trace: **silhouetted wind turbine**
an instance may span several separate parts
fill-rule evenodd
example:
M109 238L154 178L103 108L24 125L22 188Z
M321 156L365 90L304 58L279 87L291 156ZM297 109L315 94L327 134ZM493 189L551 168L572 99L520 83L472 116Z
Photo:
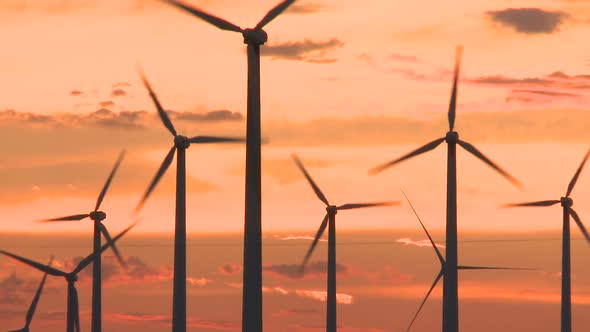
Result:
M327 318L326 331L333 332L337 331L336 306L336 229L335 218L338 211L363 208L384 206L399 205L399 202L351 203L338 206L330 204L325 196L313 180L298 157L292 154L292 157L300 170L301 170L317 196L326 206L327 212L305 257L302 264L302 272L324 232L328 227L328 264L327 287Z
M457 87L462 51L462 47L458 46L456 52L453 84L448 114L449 130L446 136L435 140L399 158L381 165L370 170L369 174L375 174L406 160L434 149L446 140L448 148L447 157L447 195L446 218L446 272L443 287L443 332L458 332L458 288L457 265L457 209L456 148L457 144L498 172L516 186L521 186L520 182L494 163L470 143L460 140L457 132L454 131L455 113L457 94Z
M582 222L579 216L573 208L573 201L570 196L581 172L590 154L590 149L586 154L584 158L569 184L565 196L557 200L551 200L511 204L507 204L508 207L542 207L551 206L560 203L563 209L562 251L562 274L561 297L561 332L570 332L572 328L571 319L571 263L570 240L570 216L572 217L587 240L590 242L590 237L588 232Z
M29 332L30 325L32 321L35 312L42 292L47 278L47 271L44 275L32 301L27 312L26 317L25 325L22 329L10 331L8 332ZM52 255L47 266L51 266L53 259Z
M95 208L91 213L73 215L44 220L46 222L71 221L79 221L89 217L94 222L93 245L94 252L101 250L101 232L107 241L111 241L111 237L106 227L102 221L106 219L106 213L99 210L103 200L118 169L125 155L125 149L120 154L103 187L96 202ZM101 303L102 296L101 275L101 255L97 255L93 265L92 303L92 317L91 332L100 332L102 320ZM125 267L125 263L117 248L113 244L112 249L121 265Z
M438 258L441 265L441 268L439 272L432 285L428 291L424 299L420 305L409 326L407 330L408 332L417 318L421 310L434 288L442 277L447 278L447 273L448 267L446 262L438 248L436 244L433 240L415 209L412 204L403 190L401 191L408 202L413 212L417 218L426 234ZM458 265L457 268L459 270L531 270L526 268L493 267L473 266L466 266Z
M160 0L187 12L223 30L241 33L247 46L248 72L247 101L247 128L245 210L244 252L243 283L242 322L242 330L250 332L262 332L262 292L261 201L261 168L260 79L260 46L266 42L268 37L263 28L296 1L294 0L284 0L268 12L254 28L243 29L236 25L178 0ZM176 332L182 332L175 329Z
M0 253L22 262L47 274L54 276L60 276L65 278L68 284L67 301L67 324L66 328L67 332L80 332L79 304L78 299L78 295L75 284L78 278L78 274L103 252L112 245L137 224L133 222L133 224L114 237L101 247L100 251L94 252L80 261L74 269L74 270L68 273L47 265L42 264L0 249Z
M160 118L165 126L174 138L174 144L164 159L160 167L137 207L135 211L139 211L153 191L173 160L176 151L177 153L176 200L174 259L173 294L173 331L178 332L186 330L186 163L185 156L190 144L220 143L243 142L243 138L201 136L197 136L190 138L178 134L157 97L150 84L140 70L141 78L151 98L157 109Z
M101 248L101 232L107 241L111 241L111 237L106 227L102 221L106 219L106 213L99 210L102 202L109 188L113 178L117 171L125 155L124 149L120 154L103 187L96 202L95 208L91 213L73 215L44 220L46 222L69 221L79 221L89 217L94 222L93 245L94 252L98 252ZM92 303L92 321L91 328L92 332L101 332L102 315L101 310L102 307L101 302L102 297L101 286L101 255L97 255L93 265ZM125 268L125 263L117 248L113 245L112 249L121 265Z

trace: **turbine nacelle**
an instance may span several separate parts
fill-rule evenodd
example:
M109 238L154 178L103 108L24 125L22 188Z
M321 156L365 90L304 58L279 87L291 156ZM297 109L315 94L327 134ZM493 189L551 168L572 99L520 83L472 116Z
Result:
M573 200L569 197L561 197L561 206L563 206L565 208L571 208L573 205Z
M328 214L333 216L337 214L338 210L338 207L333 205L330 205L326 207L326 210Z
M459 140L459 136L457 132L453 131L448 131L445 137L445 141L449 144L451 143L456 144Z
M78 281L78 277L77 274L70 273L65 276L65 280L66 279L68 283L74 283Z
M89 213L89 217L94 221L98 221L99 222L105 219L106 219L106 213L102 211L93 211Z
M266 43L268 39L268 35L267 34L263 29L257 28L259 29L253 28L255 29L247 29L243 30L242 34L244 38L244 42L245 44L249 44L262 45Z
M190 143L189 139L185 136L180 135L176 135L174 138L174 146L180 149L185 149L189 148L190 144Z

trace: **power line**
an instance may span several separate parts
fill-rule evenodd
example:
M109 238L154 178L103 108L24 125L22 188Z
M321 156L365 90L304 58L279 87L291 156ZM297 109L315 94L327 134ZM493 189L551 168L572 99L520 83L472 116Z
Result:
M517 242L521 243L536 242L550 242L561 241L561 238L521 239L491 239L467 240L457 241L460 243L498 243ZM338 242L336 246L378 245L401 245L405 246L410 245L403 242L395 241L364 241L359 242ZM216 242L214 243L187 243L187 247L243 247L242 243L231 242L233 243ZM19 245L10 248L33 248L44 249L48 248L53 249L64 249L71 248L80 249L87 248L86 246L78 245L61 246L41 245ZM127 244L123 247L132 248L173 248L172 240L170 244ZM306 241L307 242L273 243L262 244L265 247L279 247L302 246L308 246L310 242ZM580 237L571 238L571 241L581 241L586 239ZM446 241L434 241L443 245ZM319 242L320 246L326 242Z

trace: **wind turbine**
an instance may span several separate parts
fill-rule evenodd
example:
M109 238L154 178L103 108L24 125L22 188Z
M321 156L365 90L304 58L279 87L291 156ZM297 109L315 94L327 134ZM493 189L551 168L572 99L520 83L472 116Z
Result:
M178 134L171 121L158 99L150 84L140 70L141 78L151 98L157 109L160 118L164 125L173 136L174 140L174 144L164 159L160 167L137 207L136 211L140 210L172 162L176 151L177 153L176 198L175 236L174 251L173 301L173 331L177 332L186 331L186 163L185 156L190 144L220 143L243 142L244 140L240 138L203 136L197 136L190 138Z
M75 284L78 278L78 273L80 272L86 267L97 257L103 253L108 247L112 245L130 230L138 222L135 222L101 247L100 252L94 252L80 261L74 269L74 270L68 273L47 265L42 264L6 251L0 249L0 253L22 262L34 268L53 276L60 276L65 278L68 286L67 297L67 324L66 328L67 332L80 332L79 306L78 299L78 295Z
M441 268L438 274L419 307L410 324L407 330L408 332L417 318L422 308L425 304L427 300L434 288L443 276L447 278L448 265L432 238L412 204L403 190L401 191L408 202L413 212L417 218L426 234L438 258L441 265ZM493 267L473 266L466 266L458 265L457 268L459 270L531 270L526 268Z
M457 264L457 197L456 146L459 145L499 173L513 184L520 187L520 182L494 163L470 143L460 140L458 133L454 131L455 113L457 94L457 87L462 51L462 46L456 48L456 55L453 84L448 114L449 130L445 137L439 138L401 157L371 169L368 174L376 174L401 162L434 149L446 140L448 149L447 154L447 194L446 217L446 269L443 287L443 332L458 332L458 287Z
M248 28L244 29L223 19L210 14L198 8L177 0L161 0L182 10L223 30L241 33L247 46L248 77L247 94L247 126L245 212L243 280L242 330L250 332L262 332L262 237L261 230L262 226L261 217L261 136L260 111L261 107L260 98L260 46L266 42L268 37L263 28L296 1L294 0L284 0L268 12L254 28Z
M590 149L586 154L584 158L570 182L567 188L566 194L558 200L551 200L531 202L511 204L507 204L508 207L542 207L551 206L560 203L563 210L562 249L562 273L561 296L561 332L571 332L572 328L571 317L571 262L570 239L570 216L572 217L587 240L590 242L590 237L587 230L581 221L580 217L572 207L573 201L570 196L581 172L590 154Z
M313 180L298 157L294 154L292 157L300 170L301 170L317 196L326 206L326 215L321 223L317 233L304 259L301 267L303 271L319 240L328 227L328 264L327 287L327 317L326 332L334 332L337 330L336 307L336 220L337 211L363 208L383 206L399 205L399 202L354 203L350 204L346 204L338 206L330 204L325 196Z
M73 215L44 220L46 222L71 221L79 221L89 217L94 222L93 245L94 252L101 251L101 232L109 243L112 241L111 237L106 227L102 221L106 219L106 213L99 210L102 202L108 190L113 178L119 167L125 155L125 149L120 154L103 187L100 193L93 211L89 213ZM91 328L92 332L100 332L102 319L101 304L102 295L101 276L101 255L97 255L94 260L93 267L92 300L92 321ZM116 246L112 245L112 249L121 265L125 267L126 265Z
M26 317L25 325L22 329L10 331L8 332L29 332L30 325L32 321L38 303L46 281L47 277L47 271L44 275L32 301L27 312ZM53 259L52 255L47 266L51 266Z

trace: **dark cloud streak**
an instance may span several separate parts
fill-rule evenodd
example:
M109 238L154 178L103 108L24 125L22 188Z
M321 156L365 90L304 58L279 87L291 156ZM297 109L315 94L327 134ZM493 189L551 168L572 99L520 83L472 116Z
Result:
M326 57L326 53L341 47L345 44L337 38L333 38L326 41L314 41L309 39L305 39L302 41L288 42L280 44L268 45L261 49L261 55L269 57L273 59L279 59L301 61L313 63L333 63L338 59Z
M537 8L508 8L506 9L486 12L487 17L493 22L514 29L516 32L524 34L549 34L557 32L560 28L570 17L570 15L564 12L558 11L550 11Z

